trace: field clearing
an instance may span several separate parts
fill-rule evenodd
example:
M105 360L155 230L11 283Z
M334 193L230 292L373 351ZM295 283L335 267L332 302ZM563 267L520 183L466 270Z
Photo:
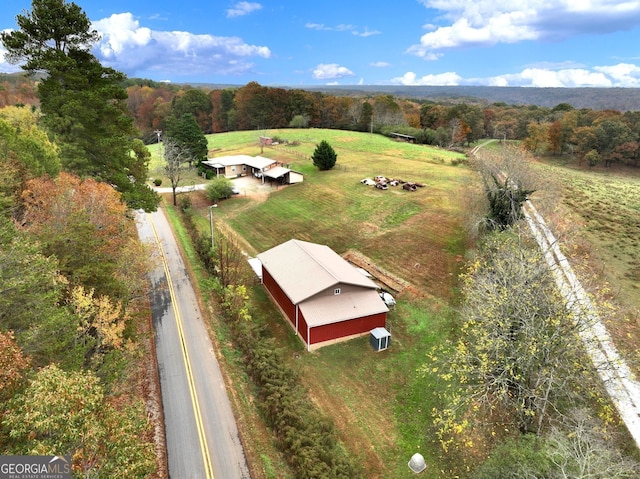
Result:
M606 292L605 298L615 303L618 313L607 320L607 327L624 353L633 370L640 376L640 185L640 172L630 169L608 169L584 170L569 164L560 164L552 159L545 162L541 168L561 184L562 201L571 213L571 220L566 222L573 224L566 234L577 239L573 242L579 248L574 260L575 266L583 271L583 275Z
M463 226L466 198L463 193L472 175L464 165L453 166L451 160L459 159L460 155L432 148L396 142L383 137L361 133L318 130L285 130L276 134L299 145L264 149L262 156L276 159L305 174L305 180L302 184L273 188L266 199L243 195L217 203L215 218L220 227L230 227L246 244L247 253L253 255L292 238L326 244L340 254L356 250L379 266L410 283L397 297L399 304L389 315L388 325L392 333L392 348L375 354L366 337L307 353L259 285L253 287L253 316L267 321L294 368L299 371L315 403L335 421L349 450L360 460L369 478L414 477L406 464L415 452L422 452L431 468L450 471L451 466L430 432L434 385L415 372L426 360L425 354L434 342L448 333L452 316L449 304L455 300L457 280L466 239ZM216 145L215 156L238 154L260 155L256 131L209 136L210 145ZM327 139L339 155L335 169L320 173L308 158L322 139ZM384 191L360 184L361 178L382 175L425 184L413 193L394 186ZM191 193L203 230L208 227L208 205L202 192ZM451 477L449 472L431 477Z

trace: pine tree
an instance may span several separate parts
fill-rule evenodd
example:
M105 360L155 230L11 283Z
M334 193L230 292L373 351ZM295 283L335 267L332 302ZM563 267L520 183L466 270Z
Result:
M336 153L329 143L324 140L322 140L316 147L312 157L313 164L321 170L328 170L332 169L335 165L337 160L337 155Z

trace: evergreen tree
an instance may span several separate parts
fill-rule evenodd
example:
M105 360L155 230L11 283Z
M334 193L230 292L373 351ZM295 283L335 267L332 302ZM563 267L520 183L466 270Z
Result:
M331 169L335 166L337 159L337 154L328 142L323 139L316 147L312 157L313 164L321 170L327 170Z
M202 130L193 115L189 113L185 113L180 118L172 117L168 117L165 132L165 136L178 148L185 153L185 158L190 164L194 163L198 164L202 161L206 160L208 151L208 145L207 140Z
M60 156L65 170L84 176L88 175L117 187L130 207L154 210L160 198L146 185L149 157L132 153L134 138L137 134L126 106L127 91L120 85L126 77L120 72L103 66L90 52L90 48L99 38L98 32L91 29L91 24L85 13L74 3L67 3L63 0L32 0L32 11L16 16L19 30L0 33L2 42L7 51L7 60L13 63L25 62L21 67L31 74L39 72L46 73L38 88L44 124L60 147Z

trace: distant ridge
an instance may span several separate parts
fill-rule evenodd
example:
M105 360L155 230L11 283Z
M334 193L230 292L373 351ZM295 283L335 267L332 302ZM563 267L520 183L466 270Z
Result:
M421 100L432 100L438 102L449 101L458 103L463 101L468 103L474 99L488 103L505 103L511 105L534 105L542 107L553 107L562 103L567 103L577 109L586 108L597 110L609 109L623 111L631 111L640 110L640 88L552 88L518 87L468 86L402 86L398 85L362 86L317 86L301 88L310 91L317 91L334 94L355 95L380 93L402 98L413 98Z
M355 96L383 94L406 99L431 100L437 103L479 103L483 104L502 103L509 105L533 105L552 108L562 103L566 103L577 109L586 108L597 110L640 111L640 88L553 88L478 86L419 86L385 85L302 85L298 86L282 85L261 85L266 87L302 90L320 92L340 96ZM191 83L190 86L213 89L239 88L244 85L230 85L199 83Z
M419 86L385 85L264 85L262 86L274 88L297 89L340 96L372 96L380 94L406 99L429 100L438 103L462 103L488 105L494 103L503 103L509 105L531 105L552 108L562 103L566 103L577 109L586 108L597 110L640 111L640 88L603 88L599 87L563 88L515 87L480 86ZM200 82L170 83L178 87L188 85L195 88L214 89L240 88L245 85ZM14 82L25 77L24 73L7 74L0 72L0 82L5 81ZM128 80L135 81L135 77Z

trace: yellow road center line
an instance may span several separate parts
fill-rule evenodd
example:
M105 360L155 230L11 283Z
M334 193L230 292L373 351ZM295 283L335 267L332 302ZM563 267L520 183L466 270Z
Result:
M185 336L178 308L174 289L165 254L154 223L150 214L147 215L151 224L161 257L167 280L169 292L176 320L183 358L186 370L192 404L194 412L201 452L203 459L205 471L207 479L214 479L213 470L200 409L191 364L189 360Z

